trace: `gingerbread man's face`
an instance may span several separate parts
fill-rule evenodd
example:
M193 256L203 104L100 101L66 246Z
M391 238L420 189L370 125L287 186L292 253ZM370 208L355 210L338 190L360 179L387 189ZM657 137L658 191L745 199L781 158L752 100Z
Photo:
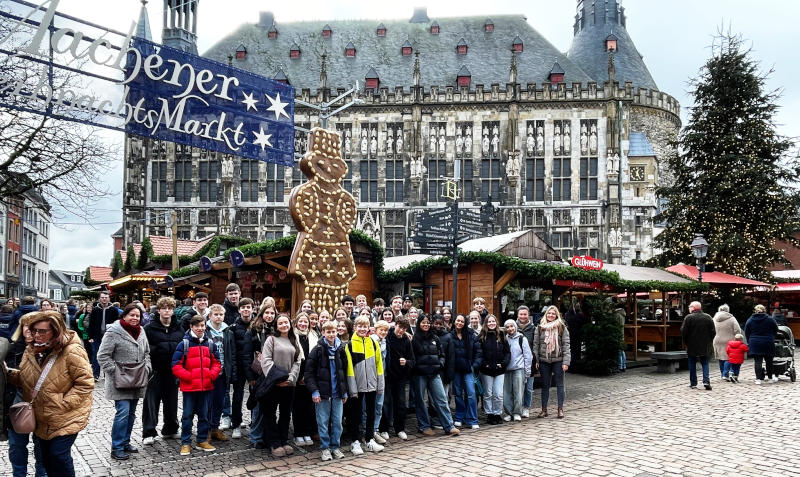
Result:
M315 176L328 182L339 182L347 173L347 165L341 157L340 144L340 139L338 134L320 129L316 128L311 132L311 149L303 158L300 165L304 173L309 177Z

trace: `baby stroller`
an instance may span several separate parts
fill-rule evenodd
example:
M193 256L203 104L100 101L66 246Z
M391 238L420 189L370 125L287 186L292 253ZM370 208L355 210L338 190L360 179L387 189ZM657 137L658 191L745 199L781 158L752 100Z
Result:
M773 361L773 369L776 376L784 375L789 377L792 382L796 382L796 374L794 362L794 357L795 343L792 331L788 326L779 326L775 341L775 355Z

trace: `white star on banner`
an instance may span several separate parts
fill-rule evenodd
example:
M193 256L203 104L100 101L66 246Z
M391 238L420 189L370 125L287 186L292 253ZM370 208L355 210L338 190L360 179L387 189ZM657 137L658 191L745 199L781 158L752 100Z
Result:
M262 127L260 127L258 132L252 131L256 138L253 142L254 145L260 145L263 153L266 146L273 147L270 141L271 134L265 134Z
M266 110L275 112L275 118L276 120L280 118L280 115L284 115L289 120L289 115L285 112L285 108L289 103L282 102L279 93L277 93L275 99L274 99L267 94L265 94L266 98L271 102L271 106Z
M242 92L243 95L245 99L240 102L247 105L247 107L246 111L249 111L251 107L253 110L258 111L256 107L254 106L259 102L253 97L253 93L249 93L249 94Z

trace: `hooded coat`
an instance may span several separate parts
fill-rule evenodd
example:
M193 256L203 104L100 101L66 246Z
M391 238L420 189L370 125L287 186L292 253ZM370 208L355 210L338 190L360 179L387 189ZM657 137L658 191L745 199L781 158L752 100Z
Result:
M735 335L742 331L738 322L734 316L727 312L721 311L716 313L713 319L715 328L716 334L713 340L713 344L716 357L719 360L728 361L728 356L726 350L729 341L733 340Z
M59 339L66 344L59 351L54 351L56 359L33 403L33 407L36 418L36 428L34 432L41 439L50 440L56 437L76 434L87 426L92 405L94 382L91 366L80 339L75 332L65 329ZM40 366L35 357L33 346L29 345L24 353L18 370L9 369L9 381L17 387L22 389L24 400L30 402L33 395L33 390L46 362Z
M97 354L97 359L100 366L104 371L106 376L104 388L106 398L110 400L126 400L144 398L146 386L138 389L119 389L115 386L114 375L117 364L128 364L144 362L148 376L152 370L150 358L150 349L146 333L143 328L136 339L116 321L107 328Z
M777 324L772 317L764 313L755 313L746 321L744 332L749 348L750 354L754 356L774 356L775 352L775 346L774 342L778 329Z

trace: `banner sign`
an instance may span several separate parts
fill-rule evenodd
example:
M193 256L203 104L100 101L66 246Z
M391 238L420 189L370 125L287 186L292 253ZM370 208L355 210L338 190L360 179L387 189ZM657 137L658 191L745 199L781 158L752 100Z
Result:
M36 5L23 0L0 2L0 101L2 106L39 115L122 131L129 133L238 156L290 166L294 165L294 87L221 63L135 37L136 23L132 22L128 33L117 32L56 12L59 0L45 0Z
M571 260L571 264L575 267L590 270L603 270L603 261L600 259L592 257L587 255L581 256L573 256Z

